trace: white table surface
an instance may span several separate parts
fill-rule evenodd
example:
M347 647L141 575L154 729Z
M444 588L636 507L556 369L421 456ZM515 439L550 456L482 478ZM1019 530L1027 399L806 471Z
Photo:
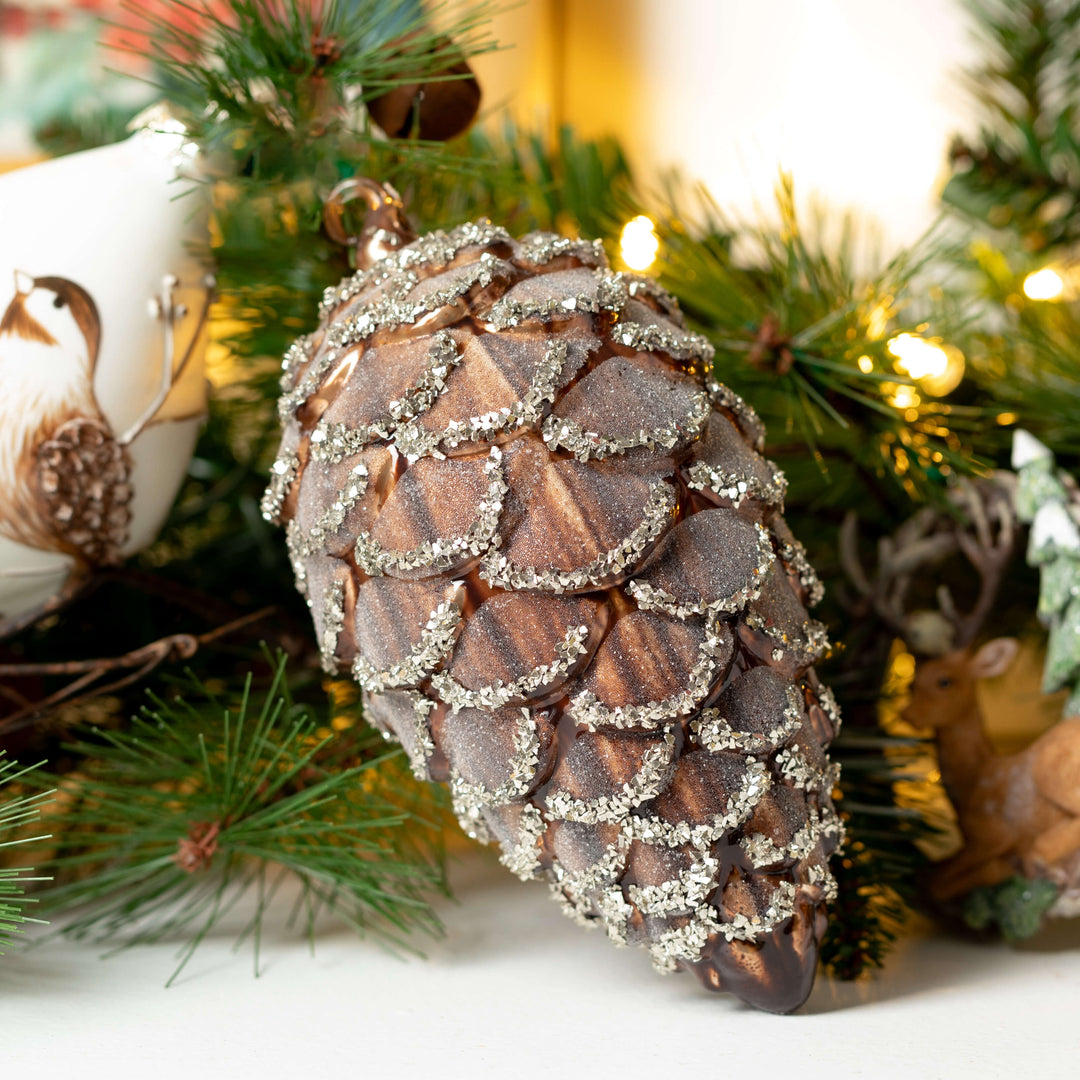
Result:
M896 949L884 974L871 981L844 985L820 979L808 1004L794 1017L774 1017L700 990L690 976L658 977L641 949L614 949L601 932L585 932L563 916L540 884L522 885L486 857L470 856L454 868L458 902L440 905L448 935L428 948L428 960L403 960L334 927L320 935L315 954L282 927L288 906L268 916L260 978L253 978L250 945L235 953L228 935L207 940L172 989L162 988L175 963L175 945L142 946L102 960L100 947L57 939L0 958L0 1077L40 1080L247 1078L575 1077L704 1077L807 1076L936 1078L1021 1076L1025 1080L1080 1076L1080 923L1062 923L1025 950L959 943L925 933L911 935Z

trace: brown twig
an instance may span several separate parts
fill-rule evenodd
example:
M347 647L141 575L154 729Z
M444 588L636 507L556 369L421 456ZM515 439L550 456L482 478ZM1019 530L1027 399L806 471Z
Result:
M31 704L30 700L12 687L0 684L0 695L13 703L18 707L22 708Z
M161 664L170 660L189 659L201 647L265 619L277 610L272 607L267 607L239 618L200 635L182 633L166 636L120 656L69 661L0 664L0 677L78 675L61 690L38 702L27 704L18 711L0 720L0 734L6 734L26 726L47 710L61 704L69 704L113 692L140 680ZM110 673L124 670L128 673L106 684L93 685Z
M790 337L782 332L779 318L775 313L769 312L763 317L753 344L747 355L746 360L749 365L763 371L772 372L778 375L786 375L794 365L794 355L790 347Z
M173 860L179 867L189 873L208 869L218 848L218 838L222 829L222 822L198 822L190 825L187 837L180 839Z

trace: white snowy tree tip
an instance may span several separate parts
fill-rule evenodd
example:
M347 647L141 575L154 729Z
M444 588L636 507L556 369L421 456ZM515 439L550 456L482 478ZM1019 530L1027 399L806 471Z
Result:
M1080 530L1065 506L1061 503L1053 502L1042 505L1037 512L1032 525L1031 545L1034 550L1040 551L1052 544L1061 549L1080 551Z
M1017 429L1014 434L1011 463L1013 468L1018 470L1031 463L1038 460L1053 460L1052 452L1029 432L1023 429Z

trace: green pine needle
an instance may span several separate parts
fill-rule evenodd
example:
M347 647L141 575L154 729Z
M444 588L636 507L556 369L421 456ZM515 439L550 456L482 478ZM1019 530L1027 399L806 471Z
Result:
M14 936L21 935L26 924L43 922L28 915L27 910L37 899L26 896L26 887L30 884L48 879L32 876L32 869L19 867L0 867L0 953L14 944ZM34 835L21 835L39 818L42 805L49 799L51 792L40 792L0 801L0 856L10 856L18 845L37 842L48 838ZM26 783L31 777L32 769L4 760L4 751L0 748L0 788L20 782Z
M166 939L183 941L173 983L199 945L246 892L256 891L256 909L240 939L254 939L256 973L263 921L275 889L290 875L299 880L306 932L311 936L319 909L331 911L361 932L370 932L394 946L409 948L404 938L413 930L437 935L440 927L428 901L444 891L439 822L423 818L397 751L385 752L375 733L366 728L349 739L322 728L312 708L291 702L284 658L278 659L266 692L255 694L250 676L239 701L224 703L198 683L185 687L183 695L167 701L158 697L123 731L90 731L69 749L85 759L77 772L59 782L66 808L51 868L61 882L43 896L50 909L71 912L63 932L78 938L119 941L118 948Z

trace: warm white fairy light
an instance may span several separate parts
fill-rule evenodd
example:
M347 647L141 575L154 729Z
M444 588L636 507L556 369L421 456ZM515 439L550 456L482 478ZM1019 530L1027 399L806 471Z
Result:
M899 368L915 379L940 376L945 372L948 366L948 356L944 348L914 334L903 333L891 339L888 344L888 350L897 359Z
M931 396L941 396L947 394L957 386L963 377L965 366L963 354L956 347L941 344L911 333L902 333L892 338L888 343L888 351L895 359L895 368L917 381L920 391ZM913 403L893 401L899 408L908 408Z
M623 262L632 270L641 271L647 270L655 260L659 249L659 240L656 234L654 224L651 219L644 215L639 215L626 223L622 231L620 241L620 254Z
M904 411L918 406L921 400L918 394L914 388L908 385L900 385L895 387L889 400L893 406Z
M1052 268L1047 267L1031 273L1025 279L1023 285L1023 291L1028 298L1033 300L1050 301L1060 299L1065 289L1065 283L1061 275Z

